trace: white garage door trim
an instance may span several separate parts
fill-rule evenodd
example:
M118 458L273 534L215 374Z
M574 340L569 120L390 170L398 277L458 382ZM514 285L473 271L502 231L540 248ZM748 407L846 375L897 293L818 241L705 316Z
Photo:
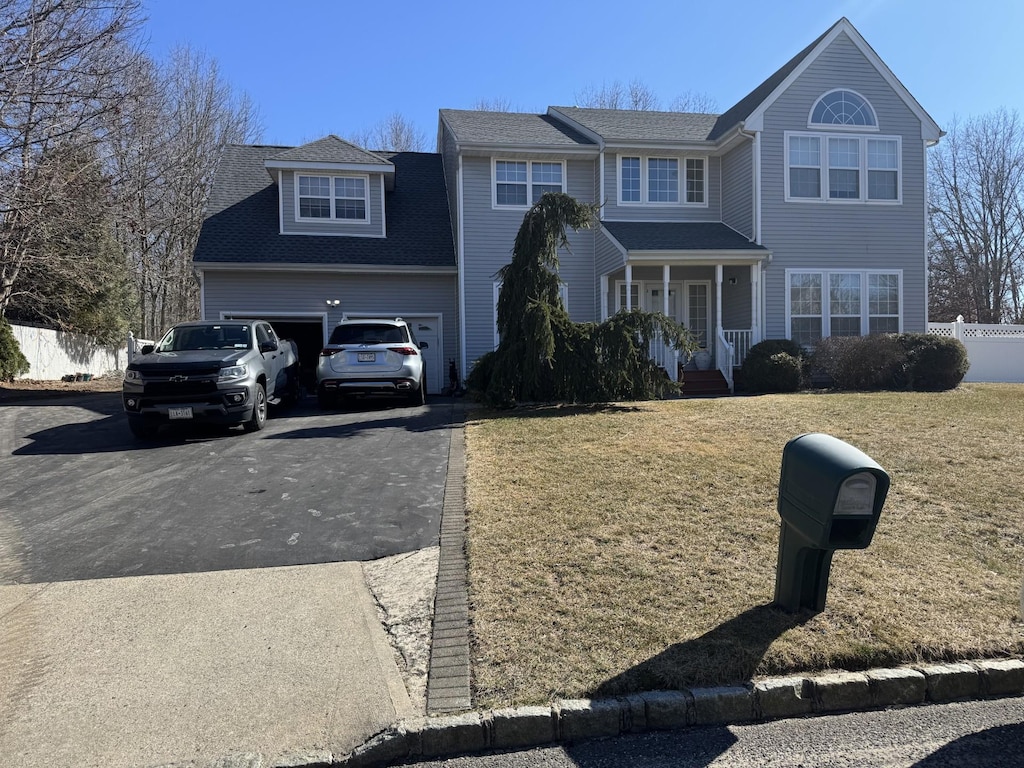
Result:
M437 333L437 345L432 345L424 355L425 360L432 361L427 365L428 381L428 393L437 394L447 385L447 370L443 353L444 336L443 329L443 313L437 313L366 312L345 312L344 317L353 319L376 318L401 318L411 325L415 322L426 320L436 323Z

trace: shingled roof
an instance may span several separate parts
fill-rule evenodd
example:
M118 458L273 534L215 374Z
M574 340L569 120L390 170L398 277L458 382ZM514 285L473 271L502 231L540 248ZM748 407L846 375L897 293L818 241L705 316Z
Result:
M290 148L258 145L232 145L226 147L219 166L207 213L194 255L196 264L208 263L396 266L403 267L455 268L456 260L441 156L433 153L375 153L378 162L394 164L397 180L394 190L386 193L387 238L332 236L282 235L279 230L279 190L268 174L264 164L268 158L277 157Z
M289 148L266 159L275 162L313 162L375 165L390 164L388 160L378 154L369 152L331 134L321 139L296 147Z
M583 127L602 137L606 141L704 141L719 116L713 114L650 111L644 110L620 110L571 107L550 107L551 111L563 115Z
M440 115L450 128L459 142L466 144L548 146L563 148L569 146L595 147L594 142L572 128L545 114L442 109Z
M744 236L724 224L715 222L620 222L602 221L601 226L624 248L630 251L754 251L766 254L767 248L751 242Z

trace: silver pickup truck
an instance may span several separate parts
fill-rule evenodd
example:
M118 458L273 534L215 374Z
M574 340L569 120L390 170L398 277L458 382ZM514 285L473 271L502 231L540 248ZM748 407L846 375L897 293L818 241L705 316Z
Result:
M225 424L242 424L247 432L263 429L268 415L268 405L297 400L299 381L297 348L293 341L279 339L268 321L204 321L178 324L170 329L157 344L144 346L140 355L130 362L125 373L122 399L130 430L138 439L155 437L161 423L203 421Z

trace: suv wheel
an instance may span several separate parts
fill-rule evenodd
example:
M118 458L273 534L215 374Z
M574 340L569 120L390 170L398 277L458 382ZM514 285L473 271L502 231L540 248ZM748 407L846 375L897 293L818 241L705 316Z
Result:
M266 423L268 406L265 388L262 384L257 383L256 387L252 412L250 418L243 425L246 432L255 432L263 429Z
M409 394L409 404L416 406L421 406L426 404L426 393L425 374L421 374L419 385L417 389Z

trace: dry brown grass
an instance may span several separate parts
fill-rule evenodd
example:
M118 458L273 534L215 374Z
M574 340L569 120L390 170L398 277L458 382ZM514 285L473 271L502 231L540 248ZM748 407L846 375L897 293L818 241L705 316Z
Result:
M639 403L593 408L542 408L504 413L473 412L467 425L469 556L475 694L480 705L535 703L550 699L732 682L767 674L1024 653L1019 601L1024 530L1024 386L966 385L947 393L810 394ZM805 432L827 432L862 448L890 473L893 484L873 541L868 550L836 552L825 612L793 616L772 608L779 525L775 504L782 447L791 438Z

